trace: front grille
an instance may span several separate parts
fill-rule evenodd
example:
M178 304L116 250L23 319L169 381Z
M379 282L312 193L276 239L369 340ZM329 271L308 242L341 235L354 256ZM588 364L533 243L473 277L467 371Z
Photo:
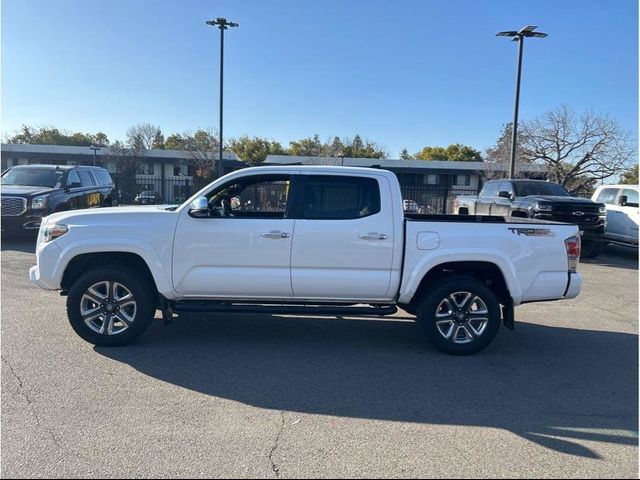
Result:
M559 205L553 207L553 213L556 214L566 216L573 216L579 219L580 215L572 215L576 212L582 212L584 216L588 215L593 214L597 216L599 212L599 206L595 205Z
M0 208L2 216L18 216L22 214L26 211L26 206L27 202L26 199L17 197L2 196L0 202Z
M590 215L577 216L571 215L553 215L553 220L556 221L575 224L594 224L598 222L599 218L597 215L590 214Z

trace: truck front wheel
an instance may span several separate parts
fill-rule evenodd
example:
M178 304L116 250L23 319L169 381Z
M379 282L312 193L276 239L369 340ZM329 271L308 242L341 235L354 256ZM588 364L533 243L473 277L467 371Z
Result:
M428 341L440 350L446 353L456 355L466 355L475 353L485 348L493 341L500 327L500 307L497 299L493 292L480 282L470 277L456 277L450 279L428 293L419 306L417 320L423 330Z
M71 326L80 337L92 344L102 346L115 346L128 344L145 332L154 318L156 307L153 291L143 277L125 268L111 267L101 267L86 273L77 279L70 289L67 299L67 312Z

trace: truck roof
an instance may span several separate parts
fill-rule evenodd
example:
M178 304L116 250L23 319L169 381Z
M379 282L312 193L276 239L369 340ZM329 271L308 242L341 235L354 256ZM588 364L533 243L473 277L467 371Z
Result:
M312 172L316 174L329 173L339 173L350 174L369 175L396 176L393 172L383 169L364 167L333 166L329 165L287 165L283 166L268 165L247 168L240 170L234 172L283 172Z

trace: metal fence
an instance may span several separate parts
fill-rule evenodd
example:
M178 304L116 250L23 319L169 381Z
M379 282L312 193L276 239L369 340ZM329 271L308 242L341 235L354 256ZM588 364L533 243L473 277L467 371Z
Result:
M402 196L405 201L404 207L406 211L424 214L450 214L454 213L454 201L457 196L466 195L474 196L479 194L479 189L471 187L459 186L426 185L412 186L401 185Z
M208 184L211 180L194 177L174 177L164 178L139 175L135 177L127 177L119 175L113 175L114 182L118 193L118 203L122 205L139 204L173 204L182 203L196 192ZM405 201L405 209L411 212L429 214L448 214L453 213L453 204L456 197L460 195L476 195L480 192L477 188L460 186L422 185L414 186L401 185L402 196ZM244 194L256 196L258 193L251 191ZM273 202L277 203L278 192L276 191ZM257 199L250 198L255 204Z
M135 177L127 177L119 175L112 175L117 192L119 205L142 204L175 204L182 203L196 192L208 184L211 180L203 179L196 177L173 177L165 178L139 175Z

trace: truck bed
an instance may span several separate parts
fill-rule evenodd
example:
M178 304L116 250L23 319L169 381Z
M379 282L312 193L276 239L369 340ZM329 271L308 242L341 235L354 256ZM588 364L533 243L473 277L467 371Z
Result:
M487 215L465 215L443 214L427 214L405 213L404 218L411 221L436 222L469 223L490 223L523 224L563 224L560 222L549 221L517 217L491 216Z

